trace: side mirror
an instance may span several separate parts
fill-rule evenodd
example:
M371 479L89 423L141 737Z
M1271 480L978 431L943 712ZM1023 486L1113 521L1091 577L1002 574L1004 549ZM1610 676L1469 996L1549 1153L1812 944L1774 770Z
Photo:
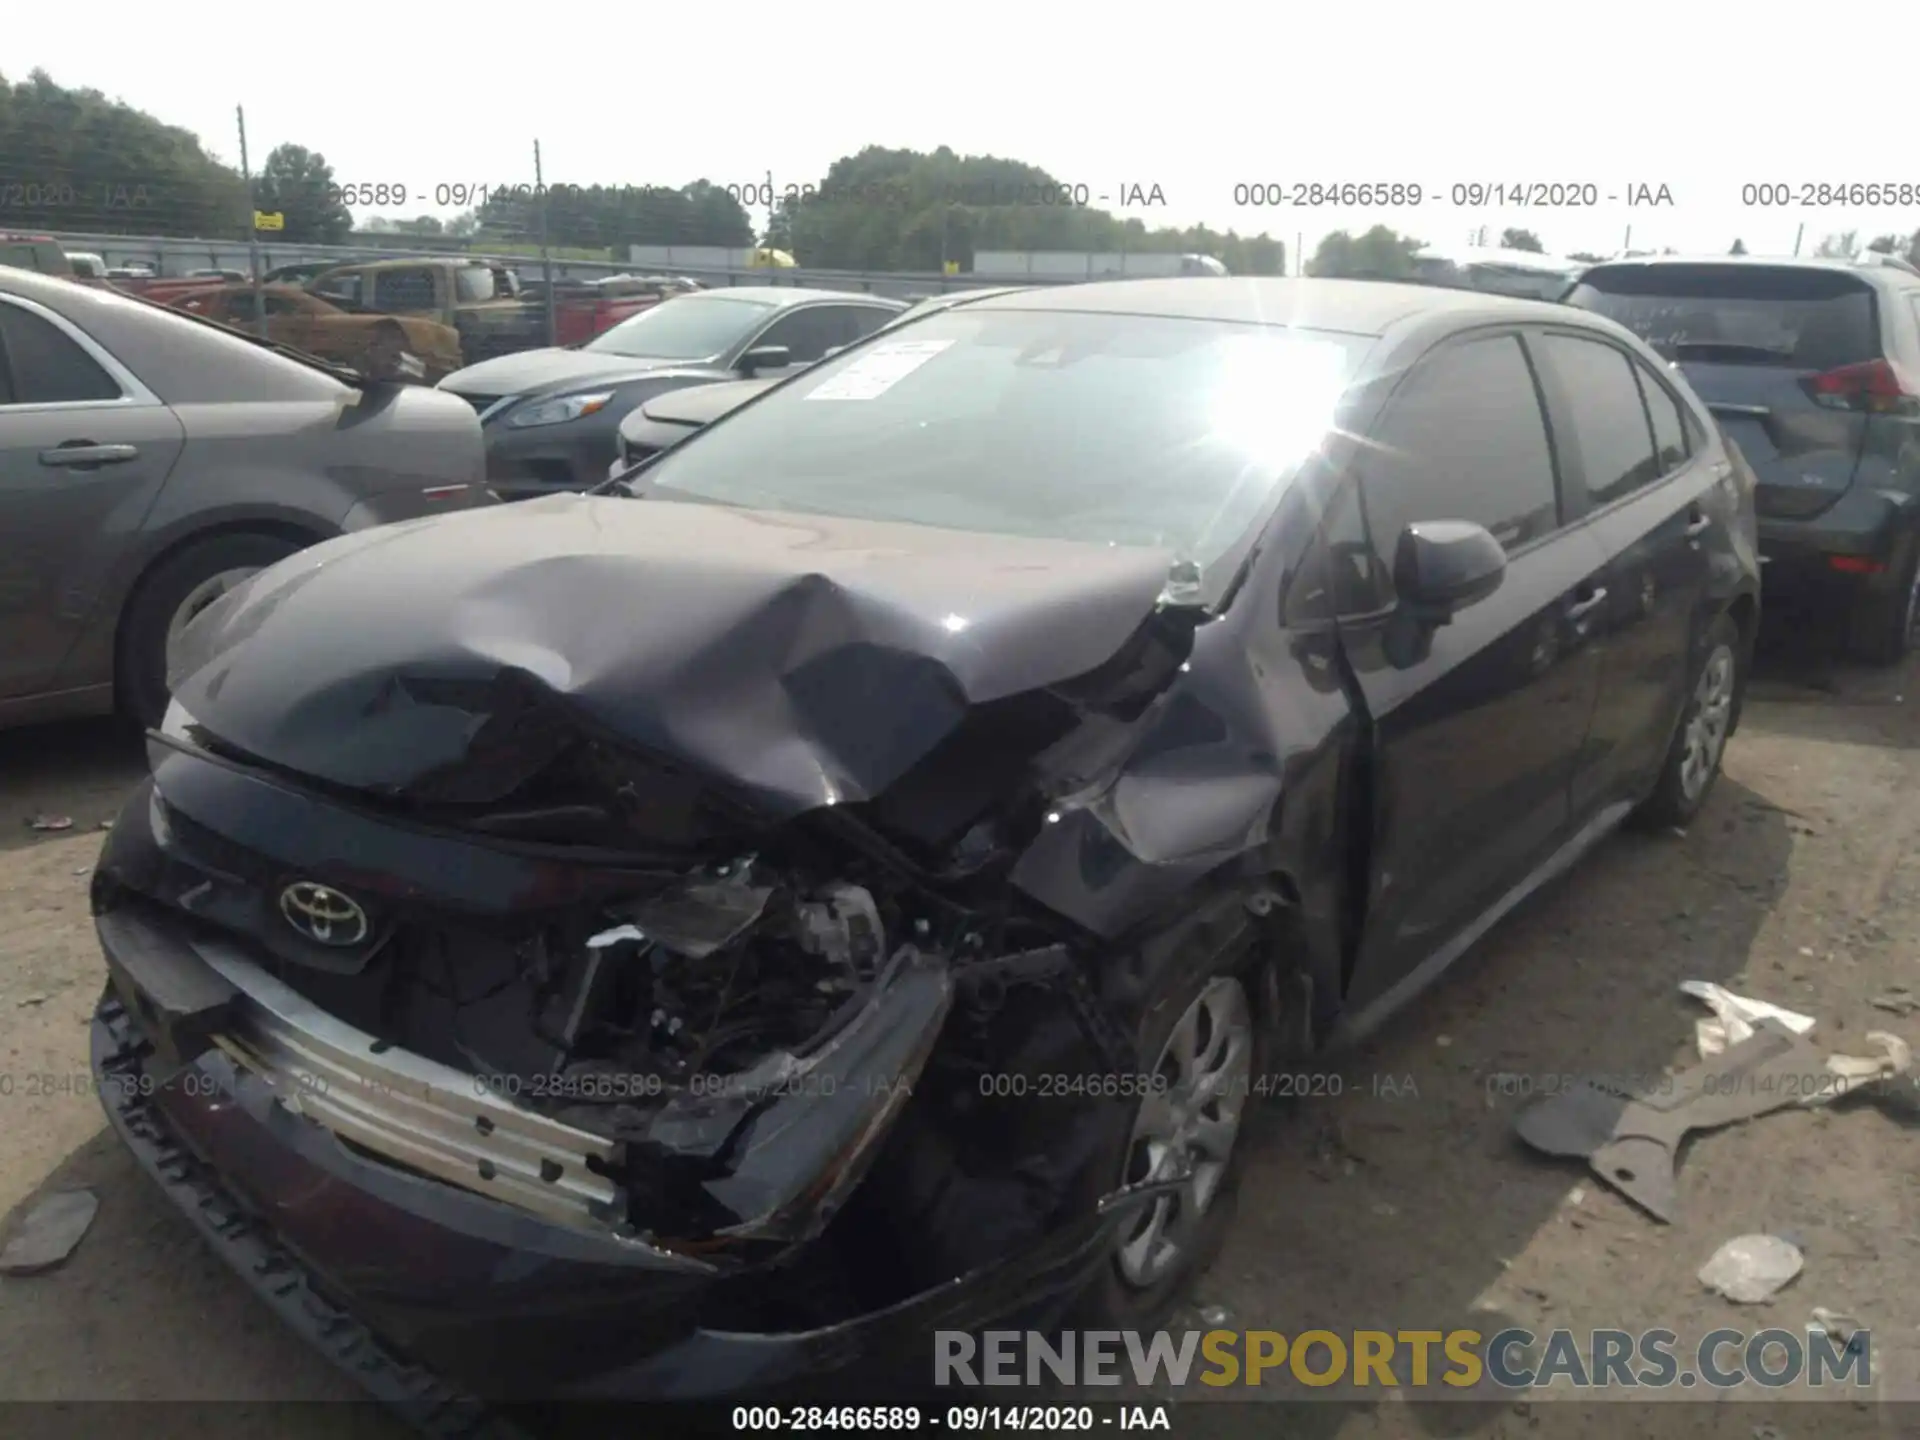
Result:
M781 368L791 364L791 353L789 347L768 345L755 347L742 354L735 367L744 377L752 378L761 369Z
M1471 522L1454 520L1422 521L1407 526L1397 539L1394 564L1394 587L1404 603L1427 618L1442 619L1493 594L1504 578L1507 557L1501 545L1486 528Z

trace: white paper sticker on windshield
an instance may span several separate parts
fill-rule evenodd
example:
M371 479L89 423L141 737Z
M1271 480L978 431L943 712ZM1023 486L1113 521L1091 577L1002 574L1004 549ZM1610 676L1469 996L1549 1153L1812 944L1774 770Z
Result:
M809 400L865 400L878 397L952 344L951 340L899 341L880 345L857 358L843 370L820 383L805 398Z

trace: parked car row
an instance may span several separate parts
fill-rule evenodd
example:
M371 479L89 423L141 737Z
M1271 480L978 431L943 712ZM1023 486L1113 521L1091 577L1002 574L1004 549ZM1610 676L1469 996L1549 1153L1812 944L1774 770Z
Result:
M1602 310L1638 293L1623 273L1572 306L1444 288L1323 280L1122 281L957 297L909 320L896 303L782 288L675 297L582 348L500 358L396 397L461 412L460 451L510 489L569 492L339 535L231 587L181 630L152 770L109 833L90 894L110 981L91 1031L102 1104L131 1153L264 1301L375 1392L398 1402L783 1394L831 1378L852 1394L923 1373L932 1329L1155 1327L1232 1218L1252 1076L1369 1033L1525 897L1628 820L1669 828L1700 813L1738 721L1761 605L1756 472L1681 368ZM687 431L606 480L613 438L630 421ZM114 297L83 296L98 330L159 319Z
M0 273L0 725L119 709L150 725L166 710L166 652L193 617L246 577L314 542L383 523L488 502L480 433L469 408L429 388L391 386L175 310L19 268Z

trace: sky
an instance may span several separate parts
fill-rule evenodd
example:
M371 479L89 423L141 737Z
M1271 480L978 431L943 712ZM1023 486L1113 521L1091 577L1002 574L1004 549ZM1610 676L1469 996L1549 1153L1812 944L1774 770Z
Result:
M570 11L544 44L538 10L456 11L414 0L393 0L353 29L363 39L302 42L269 25L253 60L239 34L153 22L151 6L96 0L82 28L56 7L24 6L6 22L5 73L17 81L39 66L64 86L91 87L196 132L220 158L238 163L234 107L244 105L253 163L286 140L324 153L338 181L404 184L416 199L402 213L455 213L431 203L436 187L530 182L538 138L547 180L583 184L816 183L833 160L868 145L994 154L1035 164L1148 225L1201 223L1313 245L1329 230L1384 223L1434 244L1465 244L1477 228L1527 227L1558 253L1644 248L1723 253L1737 236L1754 253L1790 253L1803 226L1807 251L1826 233L1920 230L1920 153L1896 141L1909 100L1890 85L1901 70L1807 60L1818 34L1718 0L1581 7L1485 0L1475 6L1198 7L1182 12L974 3L915 11L852 0L736 1L692 24L626 10ZM1416 209L1236 205L1237 185L1419 184L1426 200ZM1598 203L1554 208L1453 204L1454 188L1553 185ZM1915 202L1872 209L1797 203L1802 185L1905 187ZM1779 186L1789 204L1743 204L1756 184ZM1628 205L1640 186L1670 194L1671 205ZM1118 198L1135 186L1165 203L1122 208Z

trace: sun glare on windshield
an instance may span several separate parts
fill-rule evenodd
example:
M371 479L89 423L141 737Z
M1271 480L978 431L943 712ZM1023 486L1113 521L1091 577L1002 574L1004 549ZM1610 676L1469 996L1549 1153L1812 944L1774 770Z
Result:
M1348 356L1338 345L1294 337L1250 336L1231 340L1222 347L1221 369L1211 393L1209 438L1236 451L1256 466L1278 468L1297 461L1325 437L1347 380Z

